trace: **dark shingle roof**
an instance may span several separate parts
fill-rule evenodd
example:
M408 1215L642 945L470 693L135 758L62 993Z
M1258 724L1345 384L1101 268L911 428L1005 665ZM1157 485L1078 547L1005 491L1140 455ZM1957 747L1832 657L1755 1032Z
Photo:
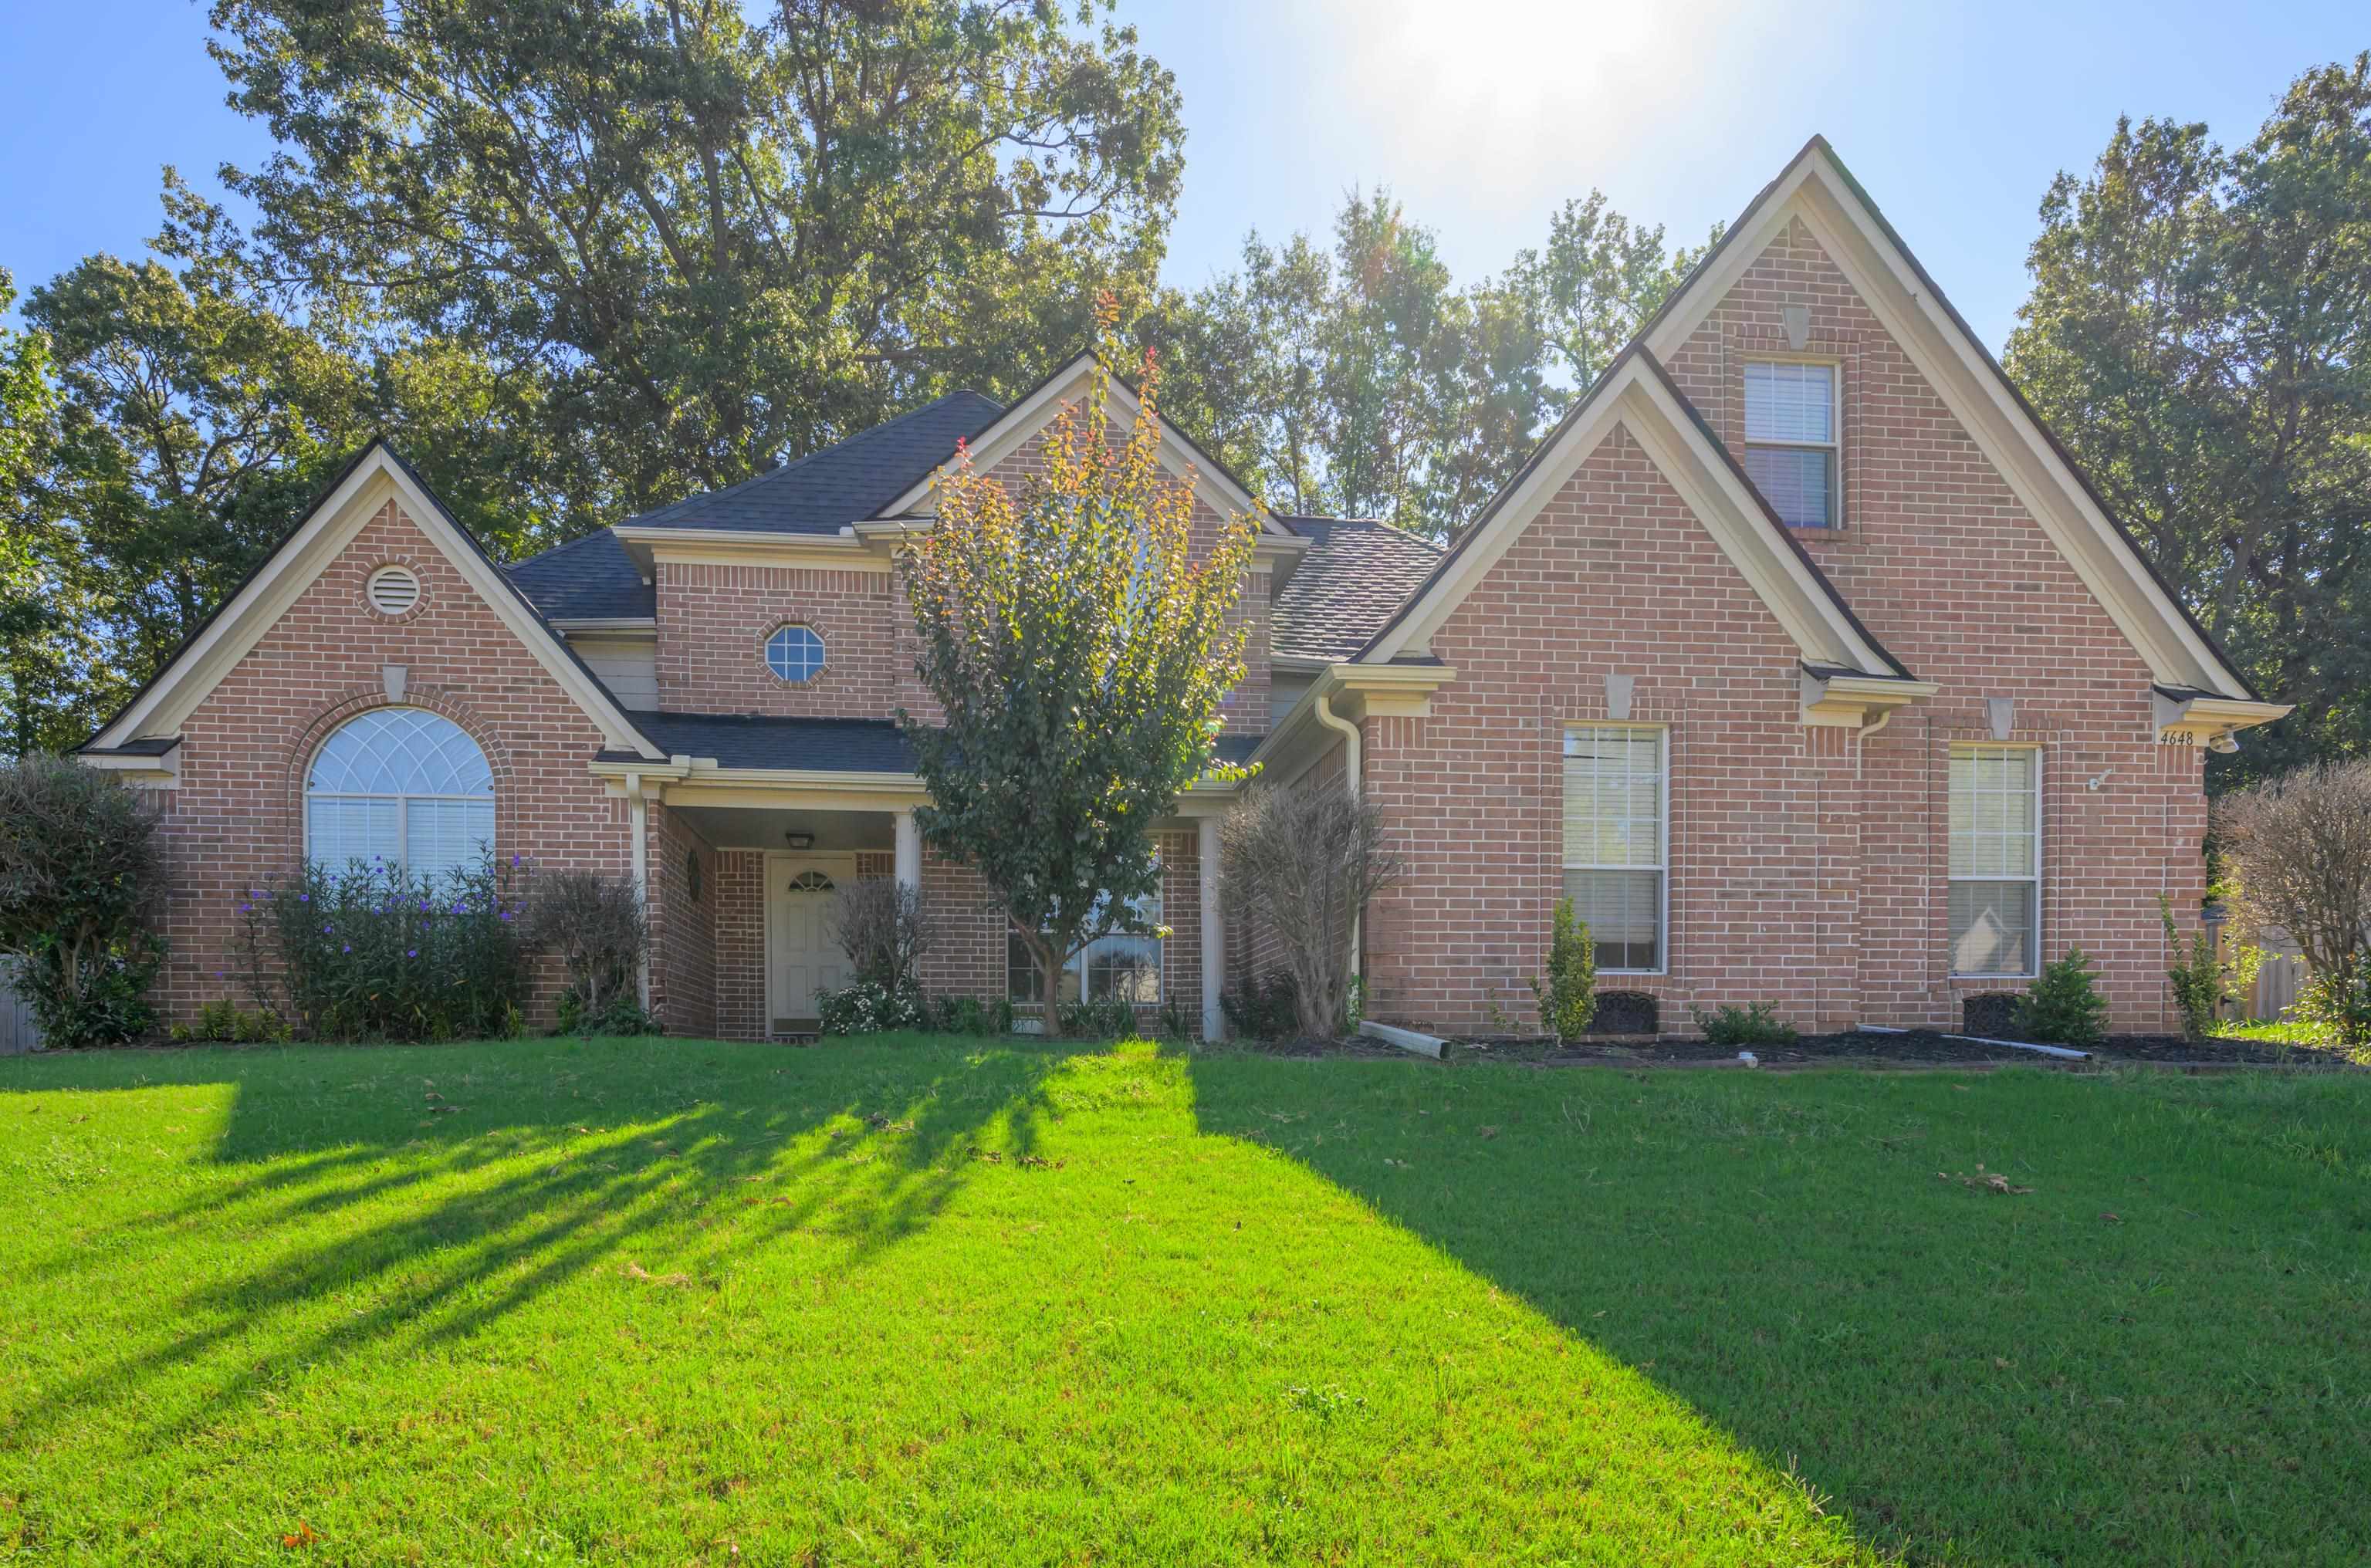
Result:
M723 767L807 771L911 772L914 763L911 750L894 721L703 714L650 711L633 715L642 732L667 755L713 759ZM1243 762L1265 736L1224 734L1217 746L1223 761ZM604 760L633 760L629 753L603 753Z
M973 439L1002 415L1002 406L979 393L963 389L774 470L720 490L700 494L629 520L627 526L720 529L795 534L832 534L847 524L872 517L954 454L958 441Z
M639 571L610 530L604 529L505 568L512 581L546 617L561 620L577 619L650 617L654 616L654 589L642 581Z
M1278 519L1313 542L1301 563L1274 601L1271 622L1271 651L1286 656L1343 660L1354 656L1424 581L1441 557L1440 548L1423 536L1379 521L1292 516Z

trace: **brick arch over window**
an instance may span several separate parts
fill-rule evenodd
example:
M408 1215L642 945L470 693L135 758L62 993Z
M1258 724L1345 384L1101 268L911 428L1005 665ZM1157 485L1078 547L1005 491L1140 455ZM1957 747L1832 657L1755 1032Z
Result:
M422 709L454 722L477 744L492 775L495 814L494 842L497 847L519 842L519 803L515 760L494 729L468 706L440 687L408 686L400 701L391 700L382 682L354 688L318 713L295 735L277 762L283 779L276 835L291 865L301 863L306 851L306 789L311 763L330 736L354 718L378 708Z

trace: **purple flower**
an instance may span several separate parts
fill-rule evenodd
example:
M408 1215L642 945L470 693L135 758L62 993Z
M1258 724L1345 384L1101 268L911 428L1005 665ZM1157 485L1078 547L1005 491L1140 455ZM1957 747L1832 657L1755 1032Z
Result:
M300 894L300 902L309 903L309 894Z
M511 911L503 911L500 916L500 918L504 921L509 921L514 917Z
M341 945L341 952L346 952L350 953L352 951L351 943Z
M330 925L325 924L322 929L323 934L330 934L332 929Z
M417 949L407 950L406 956L409 958L417 956Z
M252 907L251 904L242 903L239 907L241 913L250 912Z
M521 859L519 855L515 853L511 857L511 866L517 867L521 862Z

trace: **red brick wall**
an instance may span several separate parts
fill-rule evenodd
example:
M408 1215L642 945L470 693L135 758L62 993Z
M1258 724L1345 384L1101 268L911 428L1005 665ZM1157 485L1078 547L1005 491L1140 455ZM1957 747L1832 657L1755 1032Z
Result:
M657 565L657 675L662 707L679 711L819 717L888 718L896 707L902 680L910 681L911 656L905 647L905 599L890 575L881 572L659 561ZM778 678L766 665L763 644L775 630L787 624L804 624L823 638L826 667L811 680L792 684Z
M764 856L761 851L734 849L718 853L715 890L715 1029L720 1037L735 1040L761 1040L767 1037L764 913Z
M1871 767L1884 781L1868 821L1870 915L1859 951L1872 1017L1957 1018L1957 995L1995 986L1949 979L1939 881L1926 868L1943 861L1943 762L1950 741L1989 741L1984 698L2015 699L2015 740L2043 744L2043 951L2053 959L2077 943L2098 959L2120 1028L2169 1026L2158 893L2193 912L2204 885L2198 847L2206 824L2201 753L2156 744L2148 698L2150 672L1984 455L1801 224L1775 237L1671 361L1672 375L1731 443L1742 444L1742 361L1787 349L1780 310L1790 303L1810 307L1808 353L1833 358L1843 368L1844 527L1798 533L1861 618L1916 674L1945 688L1891 725L1871 748Z
M183 1018L207 998L238 993L228 950L237 928L237 894L261 877L293 870L303 859L303 786L311 756L339 722L386 702L382 665L408 667L404 705L438 711L468 730L486 754L495 779L496 851L541 866L584 867L622 876L630 870L630 837L623 801L607 798L585 765L604 743L596 728L423 534L389 502L196 709L182 726L179 788L168 794L173 881L165 924L173 951L155 997L168 1020ZM377 567L399 561L415 571L423 590L415 609L392 620L367 606L363 585ZM546 1021L560 982L549 964L538 986L537 1017Z
M1781 306L1811 307L1810 352L1842 366L1845 527L1800 535L1870 629L1919 676L1943 687L1867 741L1798 723L1792 647L1625 432L1602 446L1433 641L1460 674L1424 716L1366 724L1367 779L1416 842L1418 873L1370 920L1368 947L1376 1015L1454 1029L1493 1028L1492 1008L1522 1020L1560 881L1561 730L1604 716L1603 674L1636 675L1633 719L1670 724L1672 781L1668 976L1601 982L1660 994L1666 1028L1688 1029L1687 1007L1772 999L1798 1025L1957 1024L1965 994L2017 986L1948 974L1948 755L1951 743L1990 740L1985 698L2015 700L2013 740L2043 747L2042 956L2079 945L2098 962L2117 1029L2168 1027L2157 894L2191 910L2202 891L2203 764L2194 750L2157 745L2148 708L2149 672L1936 395L1798 224L1770 247L1671 362L1674 375L1730 443L1741 444L1742 362L1786 350Z
M652 1006L669 1033L708 1037L717 1032L716 917L719 878L718 853L678 815L659 803L649 807L651 912L653 942ZM690 869L695 859L700 870L699 897L693 897Z

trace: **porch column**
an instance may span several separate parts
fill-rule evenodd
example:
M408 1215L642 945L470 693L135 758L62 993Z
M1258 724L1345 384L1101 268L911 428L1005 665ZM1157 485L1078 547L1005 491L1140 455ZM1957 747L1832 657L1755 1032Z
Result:
M911 808L900 808L894 814L895 848L894 859L895 880L899 885L919 890L921 871L921 845L917 823Z
M1203 1038L1215 1041L1224 1036L1224 1017L1220 1000L1225 968L1224 928L1220 895L1220 818L1210 815L1197 818L1201 915L1201 967Z

